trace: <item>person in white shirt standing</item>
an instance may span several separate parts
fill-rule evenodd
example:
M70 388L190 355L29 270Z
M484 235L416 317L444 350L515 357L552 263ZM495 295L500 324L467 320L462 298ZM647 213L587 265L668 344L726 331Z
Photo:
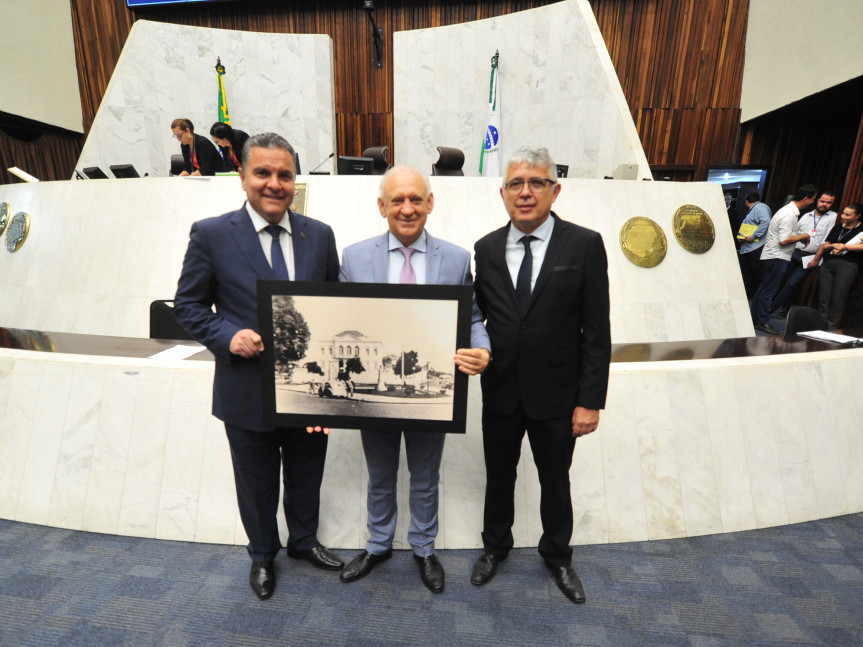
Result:
M827 234L834 226L838 214L830 209L835 201L835 194L831 191L825 191L820 192L815 204L815 209L803 215L798 222L797 235L784 242L796 244L791 256L790 265L786 271L784 284L774 300L773 307L774 311L773 316L783 319L787 316L788 309L795 297L799 286L813 270L808 265L824 240ZM808 257L804 265L803 257Z
M797 221L802 209L808 208L815 202L816 188L809 183L799 188L789 203L776 212L769 225L766 239L761 256L763 267L763 275L762 280L750 304L751 316L756 330L770 334L780 334L769 322L769 316L773 300L779 288L782 278L787 270L793 250L793 242L789 242L794 236L797 230Z

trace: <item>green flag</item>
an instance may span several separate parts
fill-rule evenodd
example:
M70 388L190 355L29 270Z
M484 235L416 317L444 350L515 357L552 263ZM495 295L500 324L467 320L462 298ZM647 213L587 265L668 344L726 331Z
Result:
M216 67L218 82L218 121L230 125L230 118L225 95L223 75L225 74L225 67L221 64L220 57L217 57L217 63Z

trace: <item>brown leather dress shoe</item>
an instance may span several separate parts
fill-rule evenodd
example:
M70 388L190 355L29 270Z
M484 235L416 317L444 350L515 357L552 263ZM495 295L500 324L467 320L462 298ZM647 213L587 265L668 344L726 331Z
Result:
M445 581L444 569L434 554L427 557L421 557L414 554L414 559L419 563L421 578L425 586L433 593L442 593L444 590L444 579Z
M253 561L251 568L249 580L252 588L258 597L262 600L268 599L272 595L275 585L275 576L274 572L273 561Z
M492 553L484 552L482 556L476 561L473 567L470 582L475 585L480 586L487 584L495 576L498 564L501 560Z
M583 586L578 576L570 566L557 566L546 564L552 571L554 580L558 587L568 599L577 604L585 603L586 598Z
M287 552L288 556L294 559L305 559L317 568L325 570L341 570L344 565L343 561L327 548L320 544L309 550L298 550L288 547Z
M347 583L355 581L364 577L369 574L378 563L388 560L392 557L392 548L379 555L372 554L364 550L358 555L345 567L340 576L341 581Z

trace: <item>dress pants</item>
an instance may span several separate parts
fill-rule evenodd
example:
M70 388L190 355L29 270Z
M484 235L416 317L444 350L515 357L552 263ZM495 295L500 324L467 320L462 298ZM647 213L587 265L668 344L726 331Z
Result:
M318 544L316 535L319 521L320 492L327 446L327 435L320 433L308 434L304 428L278 428L270 432L256 432L232 426L225 423L226 430L231 450L239 509L244 528L249 538L248 551L253 561L268 561L274 559L281 548L277 519L281 469L284 485L284 510L289 533L288 545L297 550L310 550Z
M819 276L818 310L820 314L826 318L828 323L828 329L836 329L844 308L846 299L857 276L860 266L855 262L840 258L826 260L821 266Z
M397 478L402 435L404 436L407 463L410 475L409 503L411 518L408 533L408 541L417 557L427 557L434 554L434 541L438 532L439 474L445 439L445 433L425 432L362 430L361 437L369 475L367 496L368 528L370 537L365 548L370 554L380 555L391 548L395 534L397 515Z
M573 517L569 475L575 443L571 417L539 421L529 418L519 403L515 412L508 415L498 415L485 406L482 415L484 453L487 479L482 537L485 550L503 559L514 545L512 527L514 520L514 491L523 437L526 430L538 472L541 490L540 513L543 530L538 549L545 561L555 566L568 566L571 562L572 549L569 544L573 527Z
M763 250L763 245L757 248L742 254L738 254L738 258L747 298L751 299L755 293L761 281L763 273L763 268L760 256Z
M781 307L786 308L791 305L792 301L796 295L798 286L805 280L811 270L802 266L802 254L796 249L792 255L790 263L785 275L785 282L782 288L774 299L774 306L777 308Z
M769 320L769 315L772 309L773 298L777 293L780 283L788 268L789 260L773 258L763 261L764 271L762 280L753 298L750 306L752 319L754 324L766 324Z

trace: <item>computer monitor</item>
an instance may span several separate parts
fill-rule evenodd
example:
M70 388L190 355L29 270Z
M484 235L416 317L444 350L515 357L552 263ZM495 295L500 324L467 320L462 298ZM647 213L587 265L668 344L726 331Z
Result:
M337 163L337 171L338 175L373 175L374 159L367 157L361 157L339 156Z
M111 165L109 168L117 179L130 178L136 178L140 177L137 172L131 164L123 164L119 165Z
M82 173L89 179L108 179L108 176L98 167L95 166L83 168Z

